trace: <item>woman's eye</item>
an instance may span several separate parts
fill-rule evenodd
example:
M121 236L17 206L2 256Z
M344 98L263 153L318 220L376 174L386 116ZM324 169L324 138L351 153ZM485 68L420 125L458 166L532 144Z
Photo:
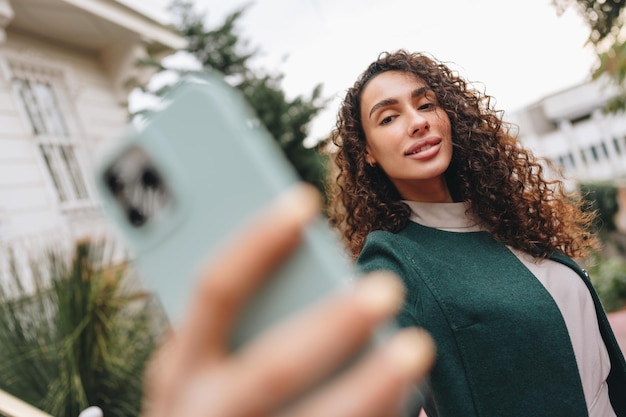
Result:
M429 102L421 104L418 108L420 110L426 110L434 108L436 106L435 103Z
M395 116L388 116L384 118L380 121L381 126L382 125L385 125L391 123L393 121L394 117Z

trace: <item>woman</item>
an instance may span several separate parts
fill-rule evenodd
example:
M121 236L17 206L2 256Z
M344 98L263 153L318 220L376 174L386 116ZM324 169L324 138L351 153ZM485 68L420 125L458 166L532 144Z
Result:
M490 97L476 90L444 64L424 54L400 52L385 53L369 66L347 93L341 107L334 136L336 169L332 179L330 216L363 271L390 270L402 277L408 296L398 318L401 325L422 327L431 333L437 346L437 359L429 379L427 403L424 408L428 416L551 416L626 417L626 363L586 274L571 258L582 258L595 242L587 230L592 216L581 209L581 199L564 191L563 182L546 180L539 160L521 146L490 102Z

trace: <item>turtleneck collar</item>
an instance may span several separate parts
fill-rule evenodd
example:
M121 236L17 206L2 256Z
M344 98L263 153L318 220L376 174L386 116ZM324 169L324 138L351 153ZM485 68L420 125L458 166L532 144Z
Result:
M457 232L469 232L486 230L480 226L479 222L467 213L468 205L462 202L458 203L437 203L419 202L403 200L410 208L412 212L410 218L410 220L421 225L446 231Z

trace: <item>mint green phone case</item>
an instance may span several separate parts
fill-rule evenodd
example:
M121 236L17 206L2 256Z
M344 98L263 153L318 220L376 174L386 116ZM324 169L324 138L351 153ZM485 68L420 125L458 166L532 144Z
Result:
M215 74L179 84L163 102L160 110L141 128L131 128L117 147L104 158L96 173L96 181L107 209L136 257L136 263L148 286L157 293L171 321L178 321L187 307L201 264L219 248L222 242L255 213L288 187L300 179L276 143L262 126L238 91L225 83L219 75ZM276 321L308 305L351 280L353 268L335 234L321 217L306 232L305 239L297 251L251 301L246 310L234 336L233 343L235 347Z

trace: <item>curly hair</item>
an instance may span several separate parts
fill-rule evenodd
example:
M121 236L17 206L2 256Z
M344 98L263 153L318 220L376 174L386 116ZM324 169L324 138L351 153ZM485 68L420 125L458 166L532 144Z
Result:
M531 151L522 147L511 131L511 127L490 104L492 98L478 90L443 63L426 54L401 51L384 52L372 63L347 92L338 113L336 127L331 136L332 143L337 147L332 151L334 165L327 179L329 203L328 213L331 224L339 229L352 255L356 258L361 250L367 235L373 230L400 231L407 223L411 212L388 177L377 165L371 167L366 161L366 141L361 122L360 102L362 93L369 81L379 74L388 71L401 71L414 74L432 89L440 105L449 117L452 129L453 154L451 162L444 175L453 199L469 203L469 214L480 220L482 224L497 240L538 257L546 257L555 250L573 257L585 256L588 250L597 244L589 229L594 215L582 205L584 201L577 193L567 191L561 179L546 179L541 159L534 156Z

